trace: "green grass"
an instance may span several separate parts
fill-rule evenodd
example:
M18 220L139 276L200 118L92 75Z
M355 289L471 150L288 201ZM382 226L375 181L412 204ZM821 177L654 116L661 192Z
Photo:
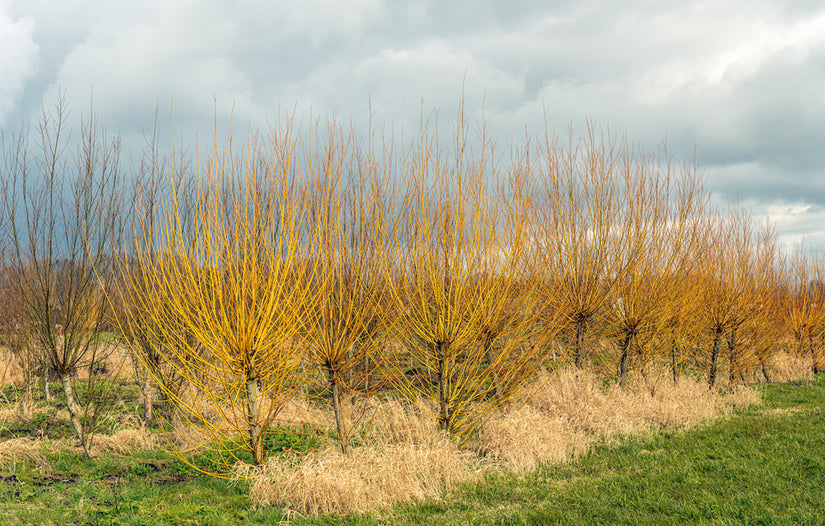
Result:
M824 524L825 515L825 376L820 375L815 386L768 385L764 391L765 405L687 433L670 432L624 440L619 446L600 446L578 461L566 465L547 467L527 476L492 476L451 496L441 503L410 506L382 515L393 523L464 524ZM798 411L784 412L788 407Z
M53 459L48 475L22 465L18 471L18 481L0 481L0 524L274 524L286 519L299 524L823 524L825 515L825 375L819 375L814 385L767 385L763 405L685 433L667 432L622 440L618 445L601 445L571 464L545 467L529 475L490 475L445 497L442 501L400 506L366 516L326 517L315 520L290 515L277 508L255 508L249 500L247 484L205 477L164 453L151 451L120 458L107 455L93 461L64 453ZM292 450L303 446L294 436L273 436L273 448Z

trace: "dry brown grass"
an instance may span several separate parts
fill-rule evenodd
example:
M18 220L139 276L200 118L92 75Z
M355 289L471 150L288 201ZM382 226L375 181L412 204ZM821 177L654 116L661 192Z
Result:
M463 450L439 432L431 412L412 404L396 400L376 401L371 399L370 416L363 433L364 445L352 449L349 457L343 456L337 446L331 446L305 457L272 457L265 465L260 476L253 480L251 491L254 502L264 504L278 504L302 514L363 512L396 503L438 497L457 483L475 478L481 471L482 459L469 450Z
M558 416L567 420L573 429L598 436L622 435L645 432L663 426L688 427L736 407L742 407L758 402L759 398L755 391L745 388L737 389L732 393L710 392L703 381L683 376L676 385L662 385L651 394L649 387L640 377L629 378L627 389L621 389L617 384L602 388L600 380L588 371L561 370L553 381L545 383L545 387L534 394L530 399L531 405L551 416Z
M683 377L676 386L661 384L652 395L649 383L640 377L631 377L625 390L615 385L604 387L598 377L590 371L560 370L553 378L542 378L536 388L526 398L530 402L520 409L500 414L488 421L473 448L509 471L523 471L533 469L540 463L565 461L585 451L598 439L648 432L665 426L684 429L709 419L728 413L731 409L759 403L759 394L752 389L740 388L731 393L710 392L704 382Z
M111 435L98 435L94 437L93 448L93 454L97 455L102 453L107 452L117 455L126 455L134 452L148 450L156 446L155 436L142 426L134 428L128 428L120 430Z
M794 354L786 352L778 352L770 359L768 367L772 382L789 382L793 381L806 382L813 380L813 363L810 356L798 356Z
M683 377L676 386L662 384L651 393L650 385L641 378L632 378L625 390L613 385L605 387L595 374L585 371L562 370L551 377L543 377L525 398L530 402L522 407L502 411L486 422L478 436L461 448L437 432L433 413L420 405L397 400L373 401L371 417L363 433L364 445L353 449L348 459L333 445L305 457L274 457L269 459L258 476L252 478L251 492L255 503L281 505L301 514L314 514L362 512L397 503L437 497L458 482L471 480L486 471L499 470L518 472L535 469L541 463L566 461L585 451L598 439L647 432L661 427L686 428L744 406L760 402L758 393L752 389L740 388L731 393L708 390L705 382ZM296 401L295 410L304 406Z
M307 426L317 429L323 429L329 425L331 412L320 408L316 405L312 404L302 397L297 397L287 401L277 414L275 420L276 423L295 429L301 429Z
M50 463L45 455L53 454L64 446L61 441L53 441L46 439L37 439L30 437L21 437L19 438L13 438L0 441L0 472L9 473L13 473L15 469L16 464L22 462L29 462L35 468L46 474L50 473Z
M478 475L478 458L470 452L459 450L455 444L445 437L438 441L427 445L391 444L353 448L350 457L344 457L337 448L328 448L298 460L275 456L265 464L262 475L253 481L251 492L254 501L263 504L279 504L302 514L316 514L362 512L397 503L438 497L457 483L469 480Z
M20 400L13 403L0 406L0 425L15 422L30 423L37 414L54 412L54 419L64 419L68 420L68 411L64 409L54 411L52 407L26 399L21 396Z
M502 469L515 472L534 470L541 463L565 461L587 449L592 440L584 433L575 431L563 417L553 417L529 405L512 411L498 415L485 423L477 440L468 446L478 453L489 459Z
M24 372L12 353L4 349L0 349L0 387L15 384L21 384L24 380Z
M389 399L379 402L372 400L372 411L364 433L365 439L374 445L389 444L398 444L422 446L440 442L442 436L434 431L437 427L437 423L433 409L427 406L425 401L419 400L415 404L405 401L394 399Z
M31 402L27 403L19 403L11 405L6 405L0 408L0 425L12 422L30 422L35 410L35 406Z
M16 464L26 462L47 476L51 471L50 462L46 456L54 456L62 452L70 452L81 455L82 450L75 439L51 440L47 438L22 437L0 440L0 473L13 473ZM156 443L154 436L142 427L137 429L124 429L111 435L98 435L94 437L93 454L96 456L106 452L118 455L125 455L155 447Z

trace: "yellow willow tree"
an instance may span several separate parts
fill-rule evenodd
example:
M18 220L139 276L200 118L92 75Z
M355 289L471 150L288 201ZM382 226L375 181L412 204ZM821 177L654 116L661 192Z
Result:
M708 382L710 389L715 385L718 372L719 357L726 338L729 349L736 349L737 330L747 322L753 311L755 289L755 280L757 276L753 226L750 216L745 210L733 208L724 215L708 217L707 227L710 233L701 251L699 275L697 279L701 280L701 307L699 311L700 323L711 339L711 348L707 356Z
M399 316L394 335L406 348L407 357L396 361L392 377L401 391L412 397L421 396L437 406L439 427L454 437L464 439L494 411L509 401L540 366L545 347L541 339L555 334L534 334L532 282L522 274L527 216L523 160L515 159L508 175L514 182L496 196L496 170L491 161L492 153L483 131L474 150L467 139L467 126L461 113L449 141L445 147L436 125L432 134L424 124L402 167L406 176L406 195L395 235L397 265L390 273Z
M617 146L615 137L608 131L599 135L594 123L588 122L586 137L576 140L570 131L566 147L558 138L546 135L541 154L542 162L533 223L535 248L535 269L543 276L545 307L550 320L560 314L566 318L566 331L572 332L572 357L577 368L582 367L586 358L585 337L588 329L605 306L615 277L621 274L620 264L623 260L614 256L622 245L622 232L616 228L620 205L617 184L617 171L622 151L628 147L625 143Z
M727 341L728 359L728 375L729 387L733 387L737 376L744 382L746 376L754 372L763 360L774 352L781 333L781 323L777 327L776 320L776 306L780 269L775 232L770 224L766 223L755 228L752 241L751 256L751 274L747 282L748 292L745 297L749 300L743 307L743 313L730 328Z
M153 321L152 311L166 310L169 306L130 301L127 297L110 295L113 306L129 348L136 379L143 398L144 408L144 422L149 426L155 423L154 407L156 400L164 411L160 416L168 421L171 417L171 407L163 389L156 389L152 377L160 377L167 389L182 387L183 380L164 361L166 353L157 351L173 343L155 339L163 334L156 328L151 328ZM167 171L169 165L159 152L157 126L148 141L138 171L135 175L131 203L139 213L131 214L130 228L133 235L125 237L131 241L141 238L142 233L157 231L164 198L168 198L173 187L178 193L178 210L182 212L181 225L191 225L191 215L195 210L192 201L195 197L192 183L195 179L182 180L181 175L188 173L190 160L181 154L176 161L178 173L174 184L170 185L171 179ZM119 279L127 281L116 288L119 293L128 292L131 296L143 297L140 289L147 281L133 252L121 255ZM171 313L153 318L167 319ZM155 391L161 399L155 400ZM148 311L143 307L151 307Z
M701 281L696 278L700 273L699 257L707 235L705 218L708 211L710 194L704 190L695 162L684 162L681 167L674 201L666 229L676 233L675 242L669 245L668 267L663 269L662 281L669 295L666 299L668 307L663 318L658 321L660 325L658 343L662 348L659 353L665 356L669 366L671 378L674 384L678 383L681 368L693 349L697 348L696 336L702 329L699 320Z
M294 188L293 174L298 170L292 121L288 120L279 128L273 127L267 148L253 136L242 157L233 157L230 145L220 152L216 143L207 163L198 166L198 189L192 210L182 209L178 193L173 187L171 199L163 209L157 230L146 223L135 241L135 257L141 272L124 280L126 300L150 318L144 328L151 333L147 341L164 343L154 349L176 376L182 377L190 388L182 393L168 384L168 378L146 367L171 401L182 419L205 437L203 446L217 451L227 469L247 451L257 465L263 463L265 434L282 406L301 384L301 350L296 340L299 322L295 311L307 292L307 263L302 258L303 223L301 194ZM137 357L145 355L136 348ZM191 224L183 219L191 216Z
M814 372L819 372L821 365L818 359L817 346L825 321L825 312L823 308L825 297L825 286L823 282L825 275L821 254L810 253L801 247L793 252L788 263L786 288L783 300L784 321L792 339L795 352L800 356L809 354L813 361Z
M701 190L695 171L683 170L681 179L677 179L666 151L661 149L658 158L626 150L621 169L624 177L622 217L619 223L623 244L614 255L619 261L620 272L615 277L608 299L605 317L609 333L618 346L618 376L620 385L624 386L633 348L636 360L644 374L646 365L657 359L668 343L667 332L682 313L684 306L678 299L683 280L677 278L688 271L685 249L690 248L695 229L695 214L701 202Z
M330 122L323 132L316 127L310 150L306 155L310 182L308 214L310 236L307 254L313 265L312 287L314 294L302 311L302 337L309 359L324 372L328 383L335 421L342 452L348 456L351 432L349 394L354 391L367 392L369 375L393 319L386 278L384 252L387 240L387 182L370 151L358 153L352 131L346 132L335 122Z

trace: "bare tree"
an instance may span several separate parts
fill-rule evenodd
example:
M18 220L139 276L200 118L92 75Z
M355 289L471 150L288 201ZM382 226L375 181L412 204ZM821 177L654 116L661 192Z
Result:
M17 286L34 343L46 366L62 384L75 432L87 456L98 409L90 398L82 408L73 389L72 379L79 367L88 365L91 372L112 348L100 338L100 332L107 322L108 306L104 296L104 290L111 275L113 250L120 240L119 138L108 138L93 116L81 123L80 137L73 153L69 148L68 112L62 95L52 109L44 109L36 127L36 139L31 143L28 130L24 130L5 145L2 177L5 185L4 208L9 220L7 232L11 245L11 262L13 278ZM91 386L87 386L86 393L96 392Z

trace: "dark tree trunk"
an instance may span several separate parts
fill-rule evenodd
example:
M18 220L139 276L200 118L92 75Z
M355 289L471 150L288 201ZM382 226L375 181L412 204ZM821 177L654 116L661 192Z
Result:
M443 342L437 343L438 351L438 378L439 400L440 411L439 416L439 426L441 430L451 432L451 423L452 417L449 406L449 391L447 369L447 355L448 345Z
M575 367L580 370L583 366L584 354L583 343L586 326L586 319L581 316L576 319L575 350Z
M732 390L735 382L735 376L736 370L738 366L738 360L736 342L736 331L732 331L728 341L730 365L729 374L728 381L729 379L729 386Z
M761 363L761 369L766 383L771 383L771 379L768 372L766 364L763 360Z
M632 334L627 334L620 344L621 355L620 359L619 368L619 386L624 387L626 378L627 370L627 362L629 354L630 345L632 338Z
M255 465L259 466L263 464L264 458L264 444L263 429L259 419L259 384L257 378L248 374L247 377L247 394L249 435L250 447Z
M722 336L722 329L718 326L714 332L714 336L711 359L708 382L709 384L709 389L714 388L717 372L719 349Z
M337 379L334 371L328 367L327 372L332 394L332 402L336 425L342 452L347 457L350 451L347 431L344 419L344 413L341 400L340 383Z

